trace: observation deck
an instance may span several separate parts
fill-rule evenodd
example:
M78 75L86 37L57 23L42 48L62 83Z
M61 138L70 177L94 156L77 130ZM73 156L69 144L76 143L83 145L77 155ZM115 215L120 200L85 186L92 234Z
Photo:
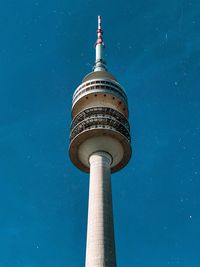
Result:
M88 107L101 105L116 108L128 118L128 111L127 107L128 103L127 97L125 92L121 85L114 79L108 79L113 76L105 71L97 71L99 72L94 72L85 77L82 84L76 89L73 96L72 107L72 115L75 116L84 108L88 108Z
M70 129L70 149L69 151L72 162L80 169L86 172L89 172L89 156L96 151L107 151L112 157L111 172L117 171L125 166L128 162L131 156L131 149L130 142L131 144L130 128L128 120L128 100L122 86L114 79L112 75L104 71L98 72L99 71L91 73L85 77L82 84L74 91L72 103L72 121Z

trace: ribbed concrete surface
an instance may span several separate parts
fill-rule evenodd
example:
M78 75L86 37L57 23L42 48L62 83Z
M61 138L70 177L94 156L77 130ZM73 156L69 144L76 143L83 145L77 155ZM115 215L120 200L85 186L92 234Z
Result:
M114 236L113 216L112 207L112 195L111 188L110 169L111 159L110 155L104 152L97 152L90 157L90 179L89 200L88 219L87 238L86 261L86 267L115 267L116 265L115 247Z

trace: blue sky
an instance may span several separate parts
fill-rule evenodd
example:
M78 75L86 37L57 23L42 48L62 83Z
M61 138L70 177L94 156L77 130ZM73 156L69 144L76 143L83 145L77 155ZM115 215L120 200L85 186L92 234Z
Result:
M117 261L119 267L200 267L200 212L200 167L199 147L200 141L200 92L199 88L200 58L200 30L199 1L192 0L146 1L98 1L29 0L13 1L9 0L0 2L0 121L0 212L0 267L75 267L84 266L86 235L88 189L88 176L75 168L69 160L68 153L71 101L73 92L87 73L91 71L94 61L94 45L96 38L97 15L102 15L108 68L125 88L129 99L130 118L133 152L133 156L128 166L112 176Z

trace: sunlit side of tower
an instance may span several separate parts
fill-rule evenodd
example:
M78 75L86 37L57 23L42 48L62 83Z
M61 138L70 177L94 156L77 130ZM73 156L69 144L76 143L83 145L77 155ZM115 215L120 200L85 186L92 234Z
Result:
M72 120L70 132L70 141L69 152L70 158L76 167L83 171L90 173L90 179L88 217L87 236L86 260L85 267L112 267L116 266L113 214L112 205L111 173L118 171L124 167L128 162L131 156L131 144L130 129L128 119L128 106L127 97L122 87L113 75L108 72L104 56L104 51L103 32L101 26L101 17L98 15L98 25L96 47L96 59L93 71L84 77L82 82L74 92L72 104Z

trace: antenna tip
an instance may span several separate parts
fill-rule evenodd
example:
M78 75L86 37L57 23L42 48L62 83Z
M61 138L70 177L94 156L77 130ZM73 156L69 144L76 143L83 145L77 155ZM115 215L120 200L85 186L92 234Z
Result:
M102 18L99 14L98 18L98 22L100 25L101 21L101 17Z

